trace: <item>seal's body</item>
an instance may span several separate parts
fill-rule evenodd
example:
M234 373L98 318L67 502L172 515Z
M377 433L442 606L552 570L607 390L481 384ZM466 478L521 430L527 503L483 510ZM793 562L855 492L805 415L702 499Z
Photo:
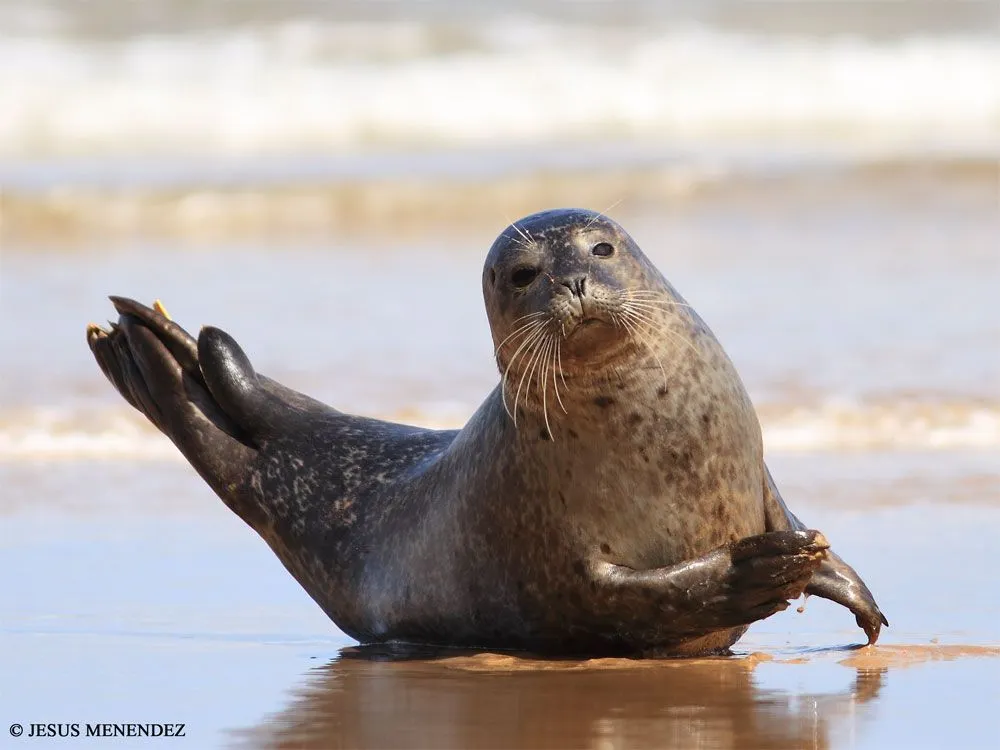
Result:
M485 262L483 288L502 378L462 431L433 431L342 414L257 374L235 342L219 329L203 328L197 342L158 309L113 297L121 318L110 334L92 325L87 337L99 363L120 393L168 435L223 500L263 537L298 581L344 631L363 642L395 641L555 652L692 654L724 650L752 623L781 609L805 590L849 606L873 643L884 619L864 584L815 531L807 531L782 503L764 464L759 423L741 381L715 337L617 224L592 211L564 210L533 215L513 225L498 238Z

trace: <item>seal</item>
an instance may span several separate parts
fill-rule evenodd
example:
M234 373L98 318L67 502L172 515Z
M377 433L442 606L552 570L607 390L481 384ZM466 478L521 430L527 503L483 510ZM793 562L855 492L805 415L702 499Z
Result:
M101 368L122 396L170 438L217 495L267 542L293 576L343 631L363 643L398 642L553 653L690 655L726 651L753 622L784 609L805 591L850 607L872 644L886 620L859 575L831 551L825 538L789 513L765 465L759 421L735 368L710 330L619 225L597 212L563 209L534 214L506 228L489 251L481 281L501 380L461 431L429 430L342 413L256 373L243 349L223 330L205 326L196 340L175 323L158 302L151 308L125 298L111 297L120 318L109 330L88 326L87 340Z

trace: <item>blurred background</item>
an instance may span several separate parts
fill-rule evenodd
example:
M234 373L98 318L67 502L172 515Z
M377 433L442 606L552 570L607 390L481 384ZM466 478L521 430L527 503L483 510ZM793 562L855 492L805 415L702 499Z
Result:
M998 321L994 299L998 274L998 152L1000 148L1000 13L993 2L533 2L495 3L232 0L42 1L0 0L0 172L5 320L31 318L32 325L4 325L6 391L0 397L0 454L171 452L160 439L117 442L137 424L100 379L79 339L80 325L107 312L104 293L163 298L181 322L233 328L263 370L291 380L344 408L441 424L461 424L495 380L478 288L479 265L495 235L512 219L541 209L570 205L603 210L622 221L728 346L757 401L773 447L806 449L879 445L982 447L1000 445Z
M860 569L894 624L886 638L996 644L1000 602L979 592L988 548L975 529L997 527L1000 492L1000 9L993 0L818 1L654 0L514 2L290 0L0 0L0 517L11 533L0 543L4 636L31 684L0 681L0 696L44 722L44 674L60 669L63 700L107 708L179 705L215 729L251 725L276 710L311 658L327 659L350 640L332 628L262 545L214 499L169 443L131 411L104 380L84 343L84 325L112 315L107 293L161 300L183 326L219 325L243 344L259 370L345 410L432 426L460 426L497 382L480 288L481 263L496 234L520 215L558 206L586 206L616 218L711 326L737 365L760 412L770 465L790 505ZM850 615L814 602L807 617L783 614L751 630L750 644L791 629L802 644L855 639ZM252 685L237 703L219 703L220 681L237 671ZM129 688L147 668L177 678L153 696ZM917 607L928 581L940 581L933 607ZM881 545L902 529L908 542L888 556ZM893 730L932 739L934 728L910 725ZM250 668L239 649L264 647ZM776 680L774 689L815 691ZM930 564L944 550L952 568Z

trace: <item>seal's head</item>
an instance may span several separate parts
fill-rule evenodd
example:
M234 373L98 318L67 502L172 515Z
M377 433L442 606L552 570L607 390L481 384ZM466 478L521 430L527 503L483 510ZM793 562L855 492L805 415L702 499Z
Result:
M616 370L637 366L657 352L650 351L651 329L662 327L683 303L625 230L602 214L582 209L560 209L537 213L513 223L495 240L486 260L483 275L484 295L506 398L513 394L515 404L532 400L532 391L544 401L549 384L562 403L556 378L564 384L569 377L582 381Z

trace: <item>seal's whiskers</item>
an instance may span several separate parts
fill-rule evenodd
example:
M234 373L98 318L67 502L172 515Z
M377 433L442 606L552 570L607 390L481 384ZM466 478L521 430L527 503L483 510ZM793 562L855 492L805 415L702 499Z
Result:
M514 421L515 427L517 422L516 413L516 403L514 412L512 413L507 402L506 391L507 380L509 372L523 352L529 352L532 344L535 340L545 335L545 330L547 321L541 320L534 322L531 326L529 331L525 332L524 339L512 355L504 371L501 381L501 394L504 407L508 414Z
M599 218L606 218L605 214L623 202L624 196L615 201L600 212L595 213L588 222L584 225L584 229L586 229L593 225Z
M533 326L544 323L544 321L533 320L526 323L517 328L500 342L496 347L494 353L494 357L498 356L501 348L510 340L519 334L523 334ZM514 325L521 321L530 318L536 318L548 315L546 312L534 312L520 317L514 321Z
M627 289L619 292L617 296L621 301L631 303L642 303L660 305L667 307L678 307L693 308L690 304L670 299L664 296L663 292L659 291L636 289Z
M648 331L655 334L658 331L668 335L675 340L682 343L686 346L698 357L702 359L702 354L691 342L656 319L649 312L624 304L622 312L627 315L637 323L644 324Z
M504 234L507 237L516 244L526 249L530 249L535 240L529 235L531 234L525 232L516 222L511 220L504 214L504 219L508 224L509 227L514 229L521 239Z
M540 374L542 393L543 417L548 435L553 439L553 434L551 430L547 413L547 393L548 371L550 367L553 342L553 338L550 332L547 336L544 345L543 365Z
M665 387L668 383L664 366L655 348L641 329L645 327L655 331L656 325L651 325L651 321L638 318L636 314L624 308L620 314L622 323L628 332L641 342L655 360L661 372Z
M640 306L659 311L664 310L668 310L680 307L691 307L681 303L677 303L670 301L660 301L643 299L639 300L630 300L625 301L623 304L639 307Z
M565 377L562 366L561 355L562 339L557 337L553 336L554 342L553 367L553 381L556 398L563 413L568 413L560 396L558 382L556 378L557 371L560 380L561 379L565 388L566 386Z
M523 230L518 226L516 222L511 222L511 225L520 236L524 239L525 243L530 243L534 240Z
M652 329L662 328L666 332L685 344L697 355L701 358L701 352L688 340L673 330L662 321L656 319L659 314L664 312L664 308L635 302L628 302L622 306L634 315L647 321Z
M522 388L527 380L528 387L525 393L526 400L530 391L532 377L537 363L540 357L543 342L547 334L543 329L538 335L533 338L529 348L530 354L520 380L515 394L514 413L515 426L518 405Z
M517 422L516 409L512 412L507 401L506 390L508 375L516 363L518 359L529 354L534 342L544 335L544 325L540 324L528 333L517 349L511 357L505 370L501 382L502 398L504 407L508 414L513 420L516 427Z
M691 306L678 303L669 302L665 301L661 302L646 300L629 300L622 303L626 305L637 308L643 308L655 312L670 310L680 307L689 307Z

